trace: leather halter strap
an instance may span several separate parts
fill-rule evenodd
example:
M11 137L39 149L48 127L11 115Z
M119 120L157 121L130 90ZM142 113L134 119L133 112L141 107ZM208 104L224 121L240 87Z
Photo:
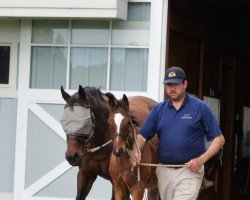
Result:
M85 143L88 137L89 136L81 133L68 133L67 136L67 140L70 139L74 139L78 140L83 143Z
M129 135L130 133L131 135L131 131L133 131L133 135L135 130L135 129L134 125L131 118L130 120L129 118L129 123L131 124L132 128L132 130L131 129L126 137L118 133L115 134L112 138L112 140L117 137L121 137L124 142L125 140L126 146L126 148L130 146L128 139ZM136 138L135 139L136 141Z
M127 137L125 137L122 135L118 133L116 133L112 138L112 140L117 137L121 137L122 139L122 140L126 141L127 139Z

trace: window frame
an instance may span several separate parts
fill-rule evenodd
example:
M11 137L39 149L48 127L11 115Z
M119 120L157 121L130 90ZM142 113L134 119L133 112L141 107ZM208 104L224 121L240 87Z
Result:
M0 83L0 87L10 87L10 83L11 73L11 45L7 44L0 44L0 47L9 47L10 48L9 59L9 64L8 69L9 67L9 72L8 83Z
M148 51L148 71L149 69L149 62L150 40L150 36L148 39L148 45L128 45L112 44L112 31L113 21L115 20L109 20L109 29L108 27L109 35L109 39L108 44L102 45L94 45L86 44L88 45L80 44L73 44L72 41L72 22L76 20L64 20L68 22L68 42L65 44L51 44L37 43L33 43L31 39L31 48L34 47L62 47L67 49L67 58L66 79L66 84L65 89L70 90L75 90L70 88L70 69L71 53L71 49L74 48L85 48L83 47L90 48L106 48L108 51L107 65L106 72L107 76L106 77L106 91L111 91L110 85L111 81L110 79L111 69L112 49L118 48L131 49L147 49ZM150 7L152 6L150 1L130 1L128 2L135 3L149 3ZM120 90L116 90L113 92L134 92L132 91ZM148 91L148 80L147 83L146 91L134 91L135 92L140 92L144 93ZM38 88L32 88L30 84L29 83L29 88L32 89L40 89ZM151 24L151 16L149 20L148 22ZM148 30L148 31L150 35L150 26ZM150 16L151 12L152 8L151 8L150 9ZM102 19L98 19L99 22ZM33 19L32 21L31 25L33 23ZM46 89L50 89L52 88L48 88ZM32 26L31 29L33 28Z
M17 81L17 74L18 52L18 44L14 43L0 43L0 46L6 46L10 47L10 53L9 70L9 79L8 84L0 84L0 97L8 97L6 98L12 97L16 97L17 95L16 83Z
M157 101L164 99L164 85L162 84L164 76L165 68L165 61L167 37L166 39L165 35L167 35L167 3L163 0L156 1L148 0L129 0L129 2L146 2L150 3L151 7L150 12L150 28L149 51L148 66L147 87L147 91L143 92L133 91L123 91L101 90L104 92L111 92L118 98L122 98L123 94L125 94L128 96L135 96L140 95L149 97ZM30 69L25 67L30 66L31 46L32 19L22 19L21 23L20 50L19 75L21 71L22 81L18 81L18 87L23 89L22 95L25 91L26 96L31 98L35 101L40 101L45 100L49 102L60 102L64 103L61 97L61 95L58 89L37 89L29 87ZM68 92L72 94L78 90L71 89L67 89L67 93Z

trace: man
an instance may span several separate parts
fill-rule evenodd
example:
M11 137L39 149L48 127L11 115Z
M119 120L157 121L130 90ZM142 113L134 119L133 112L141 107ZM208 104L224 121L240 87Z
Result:
M179 67L172 67L167 69L164 79L165 89L169 99L159 103L152 109L140 130L137 136L138 147L142 149L145 142L151 139L157 133L159 139L157 152L161 163L170 167L157 167L156 172L158 179L158 184L161 200L195 200L198 195L204 173L204 163L221 150L225 142L223 135L213 114L209 107L202 101L186 93L187 83L185 72ZM204 136L214 139L209 148L205 150ZM132 165L139 164L140 157L137 161L131 158ZM133 152L136 156L140 155L134 144ZM169 165L178 165L173 168Z

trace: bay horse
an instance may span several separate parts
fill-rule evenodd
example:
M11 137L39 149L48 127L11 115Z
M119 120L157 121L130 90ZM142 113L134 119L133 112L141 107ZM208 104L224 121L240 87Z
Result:
M113 154L111 155L110 162L109 171L112 178L115 190L115 200L121 200L125 199L122 193L122 187L126 186L130 192L133 200L139 200L143 199L144 192L145 188L148 188L148 199L155 200L159 199L159 194L157 184L157 178L155 172L156 167L148 167L140 166L140 185L138 185L137 178L137 174L135 170L131 171L132 166L129 160L130 156L127 152L131 150L136 137L135 133L137 133L142 125L146 117L150 111L156 103L155 101L146 97L141 96L132 98L129 101L126 95L123 95L123 98L120 100L115 99L113 95L109 97L109 103L111 111L109 123L115 133L112 140L113 148ZM145 144L143 149L141 153L141 162L152 163L159 163L156 151L158 139L159 138L155 137L149 141Z
M111 93L104 94L98 89L94 87L82 87L80 84L78 91L71 96L61 86L61 94L66 103L61 121L62 125L67 137L67 148L65 155L66 160L73 166L79 166L79 170L77 176L77 191L76 200L85 200L85 199L98 175L112 182L112 179L109 173L109 166L112 147L111 143L112 136L112 132L108 122L110 111L107 95L112 96ZM129 192L124 189L124 193L127 199L129 199ZM114 199L114 191L112 187L112 199Z

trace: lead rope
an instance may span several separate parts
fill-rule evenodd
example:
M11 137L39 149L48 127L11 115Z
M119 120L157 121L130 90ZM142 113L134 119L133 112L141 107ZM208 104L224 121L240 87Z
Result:
M135 141L136 147L139 153L139 158L141 158L141 151L138 145L137 140L137 136L136 131L134 125L133 127L133 131L134 129L133 134ZM137 169L137 177L138 185L138 189L141 190L141 184L140 171L140 167L138 164Z
M101 149L106 146L112 142L112 140L107 141L109 142L104 143L104 144L97 147L91 148L92 149L87 148L87 152L89 152L93 153Z
M174 168L178 167L182 168L180 167L185 167L185 165L183 164L161 164L145 163L138 163L140 158L141 158L141 151L138 145L136 135L137 135L135 129L134 127L134 132L133 136L134 134L135 144L137 149L139 153L139 155L138 159L130 149L126 149L128 153L133 159L137 161L138 165L137 166L137 174L138 188L140 191L141 187L140 170L140 166L157 167L165 167ZM196 172L198 173L202 173L202 168L201 168ZM132 166L131 169L132 172L134 170L134 166Z
M158 164L146 163L142 163L140 162L137 166L137 177L138 185L138 189L141 190L141 186L140 171L140 166L157 167L166 167L173 168L178 167L182 168L180 167L185 167L185 165L183 164ZM132 151L129 149L127 149L128 154L135 160L137 161L138 164L139 158L136 158ZM198 173L202 173L202 168L201 168L196 172ZM132 172L134 170L134 166L132 166L131 169Z
M112 140L110 140L108 141L102 145L92 148L87 148L87 152L93 153L103 148L112 142ZM94 136L94 130L96 122L95 116L93 112L92 113L92 108L90 103L89 103L90 105L89 105L91 116L92 123L93 125L91 134L91 138L93 134ZM88 141L86 143L90 141L88 139Z
M157 167L173 167L171 168L180 167L185 167L185 165L183 164L159 164L145 163L141 163L141 161L138 165L142 166ZM138 162L139 159L135 157L135 155L133 153L130 149L127 149L128 154L135 160Z

